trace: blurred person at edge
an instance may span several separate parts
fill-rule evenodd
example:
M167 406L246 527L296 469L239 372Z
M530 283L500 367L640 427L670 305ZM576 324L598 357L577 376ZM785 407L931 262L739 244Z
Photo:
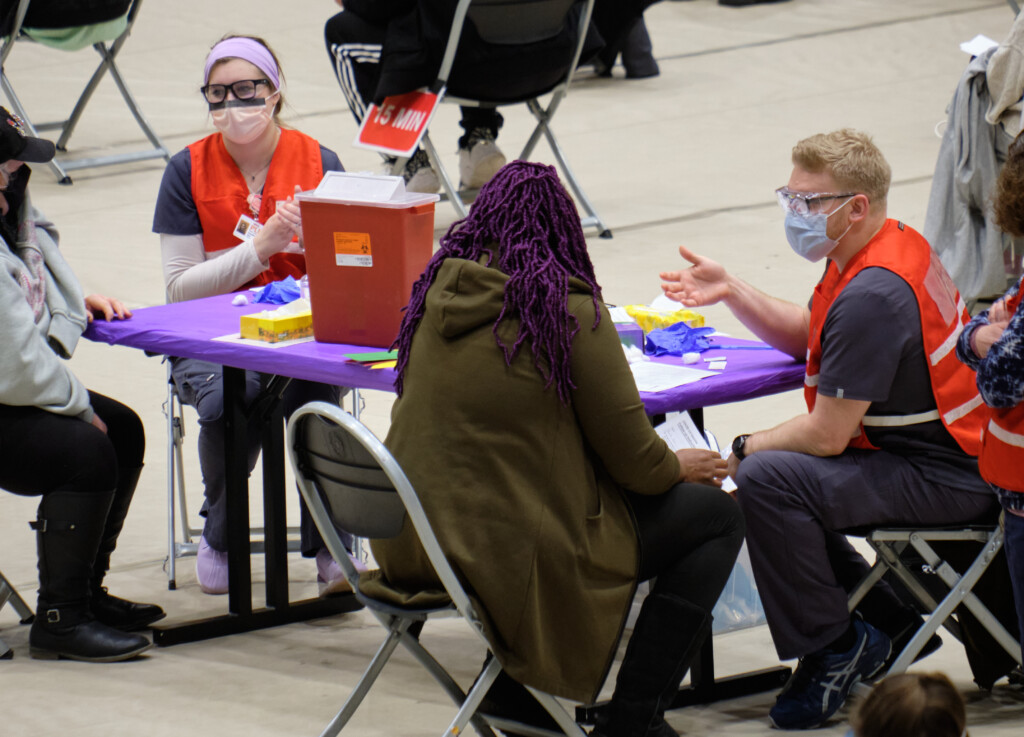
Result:
M95 316L108 320L132 317L120 301L96 294L86 296L58 248L58 235L53 224L32 205L27 187L31 172L24 162L45 163L54 158L54 143L25 135L23 122L0 107L0 260L5 278L0 283L0 343L5 347L0 355L0 488L24 496L41 496L35 523L39 577L37 612L29 634L29 654L35 658L110 662L132 659L152 646L148 638L134 632L165 616L160 606L139 604L110 595L102 584L142 470L145 446L144 427L134 411L115 400L87 389L66 364L82 333Z

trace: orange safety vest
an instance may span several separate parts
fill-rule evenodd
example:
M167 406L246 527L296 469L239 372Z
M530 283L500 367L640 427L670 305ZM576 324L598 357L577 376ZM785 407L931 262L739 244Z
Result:
M979 467L982 477L990 483L1001 488L1024 493L1024 402L1009 408L992 408L989 422L982 435L982 447L979 459ZM1024 292L1023 288L1006 304L1012 316L1019 309Z
M924 347L937 409L912 415L865 415L859 435L850 441L851 447L874 448L867 438L862 426L890 427L911 425L940 419L965 453L976 456L980 450L980 437L987 410L976 388L973 372L958 360L955 353L957 340L968 320L966 308L949 276L923 236L902 223L889 219L873 239L853 257L842 272L830 260L824 276L815 289L812 304L804 392L809 411L813 410L817 393L821 355L821 334L830 306L846 285L863 269L873 267L885 268L903 279L913 290L919 309Z
M190 145L192 193L202 229L204 248L208 253L238 246L239 240L233 233L241 214L252 216L248 203L249 190L242 174L226 149L220 133L215 133ZM320 148L316 140L298 131L283 128L264 183L257 221L264 224L275 211L276 203L294 195L294 187L297 183L305 191L318 185L323 176ZM260 286L290 276L298 278L306 273L305 256L295 253L279 253L271 256L268 267L244 287Z

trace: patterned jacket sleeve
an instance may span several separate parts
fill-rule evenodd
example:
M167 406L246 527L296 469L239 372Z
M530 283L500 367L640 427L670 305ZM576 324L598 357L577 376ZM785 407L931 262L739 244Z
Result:
M977 371L977 386L982 397L989 406L1000 408L1012 407L1024 401L1024 309L1018 309L1012 317L1007 328L1003 332L1001 337L993 344L985 358L978 362ZM1022 285L1019 280L1016 285L1008 291L1006 297L1015 296Z

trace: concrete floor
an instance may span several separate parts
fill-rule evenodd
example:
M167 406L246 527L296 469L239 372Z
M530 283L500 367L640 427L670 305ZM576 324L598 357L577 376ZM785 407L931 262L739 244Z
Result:
M557 115L555 128L589 196L615 233L613 241L590 238L589 245L608 302L644 302L658 294L658 270L677 266L679 243L714 257L770 293L805 302L820 268L794 258L786 244L772 190L787 180L791 144L809 134L848 125L871 132L894 168L889 213L921 229L939 140L934 133L968 58L957 45L979 33L1001 40L1011 27L1012 13L1002 0L802 0L737 9L699 0L659 3L646 15L662 76L644 81L582 78ZM26 631L7 608L0 615L0 636L14 647L16 658L0 664L0 734L8 737L175 735L188 731L229 736L316 735L336 710L381 638L372 618L361 613L154 651L134 663L105 665L30 660ZM376 155L350 147L356 132L320 44L322 24L337 7L328 1L294 3L182 0L147 3L119 64L154 127L174 151L211 130L198 89L205 52L225 31L255 33L272 41L286 73L289 122L336 150L349 170L376 168ZM61 227L63 249L87 291L112 294L139 308L164 302L158 240L149 230L163 163L150 162L75 172L73 186L58 186L47 170L38 166L32 182L35 202ZM190 558L180 562L179 589L169 592L164 571L165 527L164 367L137 351L82 342L72 364L88 386L126 401L143 416L149 439L147 466L107 583L120 596L161 603L174 621L223 612L227 601L199 592ZM442 693L399 655L346 732L367 735L439 735L453 712ZM95 64L91 51L68 54L23 45L8 59L7 72L36 122L65 114ZM968 699L970 731L975 736L1018 735L1024 722L1024 693L1004 684L988 695L974 687L962 650L948 644L917 668L945 670ZM670 724L689 735L766 735L773 693L670 713ZM71 155L94 155L142 142L112 83L103 82L71 143ZM35 500L0 494L0 567L30 599L36 586L34 542L26 521L34 515ZM721 438L769 426L803 410L797 393L708 410L707 424ZM721 674L774 665L776 658L765 626L718 637L716 648ZM484 654L471 635L454 622L427 632L468 684ZM511 155L530 132L525 110L509 110L500 143ZM443 108L431 130L455 167L456 110ZM369 392L364 418L378 434L386 431L390 395ZM294 558L291 575L295 596L315 592L313 564ZM744 331L724 308L706 309L709 324L743 336ZM192 497L200 495L193 424L187 439ZM438 236L454 219L450 206L440 205L436 222ZM847 727L841 719L820 733L842 735Z

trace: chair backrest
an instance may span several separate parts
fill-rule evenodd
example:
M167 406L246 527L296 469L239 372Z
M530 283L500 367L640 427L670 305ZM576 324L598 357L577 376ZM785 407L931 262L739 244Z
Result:
M564 27L569 10L579 0L472 0L468 10L468 16L482 39L490 43L501 44L523 44L532 43L553 37Z
M552 38L562 30L570 20L572 8L578 4L583 5L579 17L577 42L571 63L567 64L568 72L566 85L579 60L586 38L594 0L458 0L445 51L434 87L438 91L449 79L466 18L470 18L481 38L486 42L499 45L522 45Z
M344 569L347 562L337 530L338 526L355 536L381 539L397 536L407 520L411 522L434 569L456 607L465 618L476 621L472 605L445 556L427 518L416 492L398 463L384 445L369 429L340 407L323 402L311 402L298 409L288 421L287 445L300 490L328 548Z
M0 3L6 11L0 21L0 35L10 36L13 41L22 33L33 40L49 46L66 50L77 50L101 41L112 41L119 37L129 25L129 12L132 8L133 0L34 0L19 0L15 3Z

